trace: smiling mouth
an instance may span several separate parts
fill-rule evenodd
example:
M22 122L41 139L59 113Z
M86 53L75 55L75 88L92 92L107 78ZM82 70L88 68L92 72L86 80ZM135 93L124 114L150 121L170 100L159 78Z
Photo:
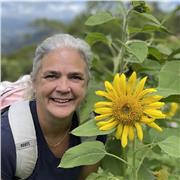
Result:
M60 104L64 104L69 102L73 100L72 99L68 99L56 98L50 98L51 100L55 102Z

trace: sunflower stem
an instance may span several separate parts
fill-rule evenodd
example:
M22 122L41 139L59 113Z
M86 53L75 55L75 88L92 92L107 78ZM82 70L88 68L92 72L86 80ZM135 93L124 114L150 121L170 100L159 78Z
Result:
M132 157L132 166L133 170L132 168L133 174L133 180L137 180L136 166L136 153L135 152L136 146L135 142L136 144L135 140L135 138L133 142L132 145L133 143L132 148L133 152Z

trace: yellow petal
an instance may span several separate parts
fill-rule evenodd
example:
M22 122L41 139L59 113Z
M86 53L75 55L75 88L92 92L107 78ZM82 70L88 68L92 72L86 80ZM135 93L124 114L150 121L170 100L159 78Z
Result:
M104 107L108 106L106 107L112 107L112 102L100 101L102 102L99 102L95 103L95 108Z
M112 95L104 91L98 90L97 92L96 90L96 95L104 97L110 100L113 100L114 98Z
M119 74L116 74L113 81L113 86L116 91L118 95L121 95L120 83L120 79Z
M108 93L112 95L110 96L113 96L118 97L116 92L114 88L110 82L109 81L105 81L105 87Z
M145 83L147 79L147 77L143 77L145 78L141 79L139 83L137 84L136 89L134 93L134 95L136 98L139 94L144 88Z
M134 139L134 130L132 126L129 126L129 135L128 133L130 141L133 141Z
M148 104L158 101L163 98L162 96L158 95L152 95L154 96L149 96L145 98L144 97L141 101L142 106L144 104Z
M104 108L95 108L95 112L99 114L110 114L111 113L112 115L112 108L106 108L108 107Z
M142 141L143 137L143 131L141 125L139 123L135 123L135 126L137 130L137 135L139 140Z
M156 119L164 119L165 118L165 114L163 114L160 110L150 109L144 109L143 113L144 112L145 113L149 116Z
M118 123L118 121L114 121L112 122L100 127L99 130L109 130L114 128Z
M136 82L136 78L137 80L136 76L136 72L133 72L131 76L129 77L127 85L127 94L129 95L133 92Z
M151 123L156 119L152 118L148 118L147 116L142 116L141 121L142 122L148 124L146 123Z
M115 132L115 137L118 139L120 139L122 134L123 128L123 124L119 124L117 127L116 134Z
M120 88L123 95L126 95L126 78L125 74L121 74L120 79Z
M100 127L101 126L103 126L107 124L112 123L114 120L114 118L111 118L111 119L104 121L97 122L96 125Z
M123 147L126 147L127 143L127 140L129 139L127 139L129 127L126 125L125 124L123 131L121 139L121 143Z
M111 113L107 114L109 113L106 114L98 115L95 117L95 120L100 121L98 120L102 120L108 118L113 114Z
M144 107L150 108L153 108L158 109L162 108L165 104L164 102L156 102L149 104Z
M140 99L146 95L153 92L156 92L157 90L153 88L150 88L146 89L140 92L138 96L136 97L139 99Z
M157 130L162 132L162 128L157 125L157 124L153 122L149 124L146 124L151 127L156 129Z

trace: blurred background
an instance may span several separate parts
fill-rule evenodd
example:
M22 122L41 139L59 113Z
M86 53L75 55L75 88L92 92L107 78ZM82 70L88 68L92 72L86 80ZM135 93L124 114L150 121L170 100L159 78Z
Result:
M2 80L16 81L21 76L31 72L32 62L36 46L44 39L49 36L56 33L68 33L83 38L91 31L97 31L102 32L108 35L110 33L117 37L119 33L119 25L116 25L116 22L109 23L99 27L89 27L84 24L89 16L101 11L108 11L112 14L118 16L118 11L120 11L118 1L87 1L76 1L40 2L15 2L9 1L1 3L1 56ZM170 18L164 24L171 33L172 34L161 35L166 38L170 38L173 41L178 41L180 34L180 10L179 12L180 1L171 1L157 2L153 1L148 3L151 8L152 13L157 19L161 20L165 17ZM141 22L137 18L133 19L133 24L138 26ZM145 35L140 34L140 40ZM127 7L129 2L126 2Z

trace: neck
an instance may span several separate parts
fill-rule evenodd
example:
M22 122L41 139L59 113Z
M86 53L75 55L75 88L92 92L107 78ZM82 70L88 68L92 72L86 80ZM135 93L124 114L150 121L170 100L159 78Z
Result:
M57 118L51 116L46 114L45 116L37 107L37 111L39 122L40 125L44 135L49 137L51 138L63 135L68 129L70 129L72 121L73 114L66 118L61 119Z

